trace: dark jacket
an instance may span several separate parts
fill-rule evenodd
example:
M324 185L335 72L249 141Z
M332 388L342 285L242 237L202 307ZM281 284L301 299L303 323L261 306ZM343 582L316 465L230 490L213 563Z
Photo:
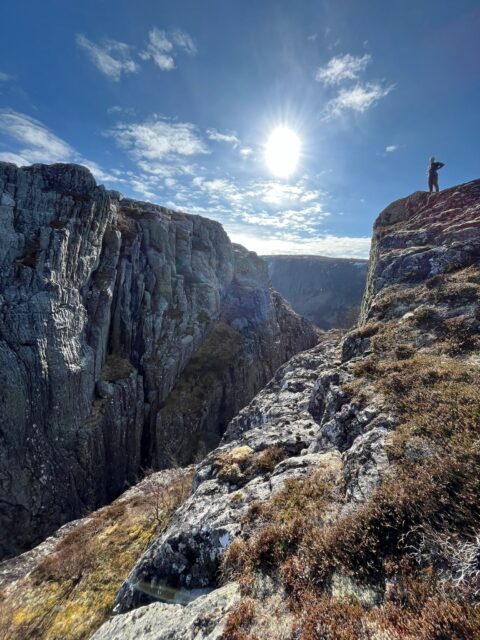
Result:
M428 172L429 177L437 177L438 173L437 173L439 169L441 169L444 165L444 163L440 162L434 162L429 165Z

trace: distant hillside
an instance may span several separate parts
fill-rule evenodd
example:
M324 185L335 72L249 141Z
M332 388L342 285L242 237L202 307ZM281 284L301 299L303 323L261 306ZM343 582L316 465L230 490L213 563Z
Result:
M276 255L262 257L268 264L269 273L273 287L290 303L294 310L323 329L338 328L350 328L356 322L367 276L368 260L348 259L303 255Z

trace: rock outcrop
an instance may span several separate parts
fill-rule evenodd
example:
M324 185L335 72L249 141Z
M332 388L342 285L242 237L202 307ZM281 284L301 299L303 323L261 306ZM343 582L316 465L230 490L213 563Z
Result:
M279 365L295 353L316 343L316 331L271 290L265 264L254 254L230 243L220 223L128 199L97 185L87 169L74 165L36 165L20 168L0 162L0 556L17 553L44 538L63 523L113 499L147 467L163 468L179 462L185 464L203 455L217 443L229 419L265 384Z
M227 615L220 623L224 639L235 640L246 637L280 638L401 638L480 637L480 621L477 608L480 499L478 436L480 404L478 363L480 356L480 180L434 194L419 193L388 206L375 223L368 284L362 307L362 324L342 338L334 333L325 334L318 346L294 357L278 371L270 383L230 423L220 444L197 468L191 496L175 515L165 531L138 562L118 594L115 611L121 616L98 630L94 640L109 640L120 629L122 639L142 637L143 619L150 629L170 629L172 614L185 634L195 614L191 604L180 612L166 595L169 589L187 599L203 593L197 604L206 620L215 618L217 594ZM212 637L196 626L195 640ZM241 600L237 600L236 582L241 585ZM226 604L225 593L233 594Z
M319 256L296 255L263 256L267 263L273 287L290 303L293 309L322 329L342 328L349 329L357 322L367 274L368 264L367 260L334 258Z

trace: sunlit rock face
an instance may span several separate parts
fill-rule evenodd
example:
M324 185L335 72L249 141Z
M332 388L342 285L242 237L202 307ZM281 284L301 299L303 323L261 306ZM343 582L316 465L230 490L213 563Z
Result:
M293 309L322 329L341 328L349 328L356 323L365 286L368 264L367 260L332 258L317 256L297 256L280 255L276 256L263 256L267 263L273 287L290 303Z
M108 640L120 629L124 638L135 638L146 622L150 628L169 629L174 617L179 635L189 629L196 607L189 604L186 610L177 610L175 604L150 604L168 586L196 595L198 589L212 592L193 601L217 630L228 619L238 636L275 637L264 633L266 621L273 618L271 629L281 628L291 638L307 621L311 630L321 621L328 633L338 630L338 611L342 610L342 623L395 637L406 627L413 639L423 616L434 616L441 631L450 621L439 605L455 603L456 625L472 637L474 608L464 610L466 594L474 600L478 591L478 572L459 575L455 559L462 548L468 549L478 530L478 434L480 326L480 180L434 194L418 193L386 207L375 223L367 287L362 306L361 325L347 333L327 331L316 346L293 357L229 424L220 445L197 466L191 497L175 514L168 527L138 562L117 595L115 612L122 615L96 632L97 640ZM436 596L408 605L403 597L411 584L424 585L426 571ZM236 609L238 578L242 584L243 606ZM218 637L198 628L197 638ZM409 564L408 582L404 583L403 564ZM222 618L218 620L217 596L222 603ZM138 616L129 611L147 603ZM224 599L228 586L232 591L226 607ZM419 550L412 565L412 548Z
M15 553L44 538L60 524L114 498L147 467L164 467L200 456L217 443L228 420L264 385L279 365L296 352L315 344L316 332L270 289L266 267L256 255L231 244L220 223L124 198L97 185L88 170L76 165L37 165L21 168L0 162L0 556ZM178 398L194 379L202 379L201 391L189 407L168 404L169 393L179 384ZM205 347L209 341L216 350L211 359Z

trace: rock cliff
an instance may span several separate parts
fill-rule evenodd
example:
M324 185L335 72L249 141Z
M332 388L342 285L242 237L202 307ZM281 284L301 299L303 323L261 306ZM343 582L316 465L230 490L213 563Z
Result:
M134 568L117 596L116 615L94 635L95 640L153 637L165 640L181 638L238 640L250 638L315 640L320 638L433 640L480 637L478 562L479 555L480 501L478 429L480 422L479 370L480 352L480 180L434 194L416 193L387 207L375 224L367 288L362 307L361 325L342 337L330 331L315 348L297 355L277 371L270 383L230 422L221 444L196 467L192 494Z
M263 256L267 263L273 287L290 303L293 309L322 329L340 328L349 329L357 322L367 274L368 261L358 259L347 259L300 255L298 256L279 255L275 256Z
M36 165L21 168L0 162L0 556L17 553L44 538L63 523L113 499L147 467L162 468L200 458L217 443L227 423L269 379L279 365L295 353L313 345L317 339L316 331L271 290L265 265L257 256L231 243L219 223L130 199L97 185L88 170L78 165Z

